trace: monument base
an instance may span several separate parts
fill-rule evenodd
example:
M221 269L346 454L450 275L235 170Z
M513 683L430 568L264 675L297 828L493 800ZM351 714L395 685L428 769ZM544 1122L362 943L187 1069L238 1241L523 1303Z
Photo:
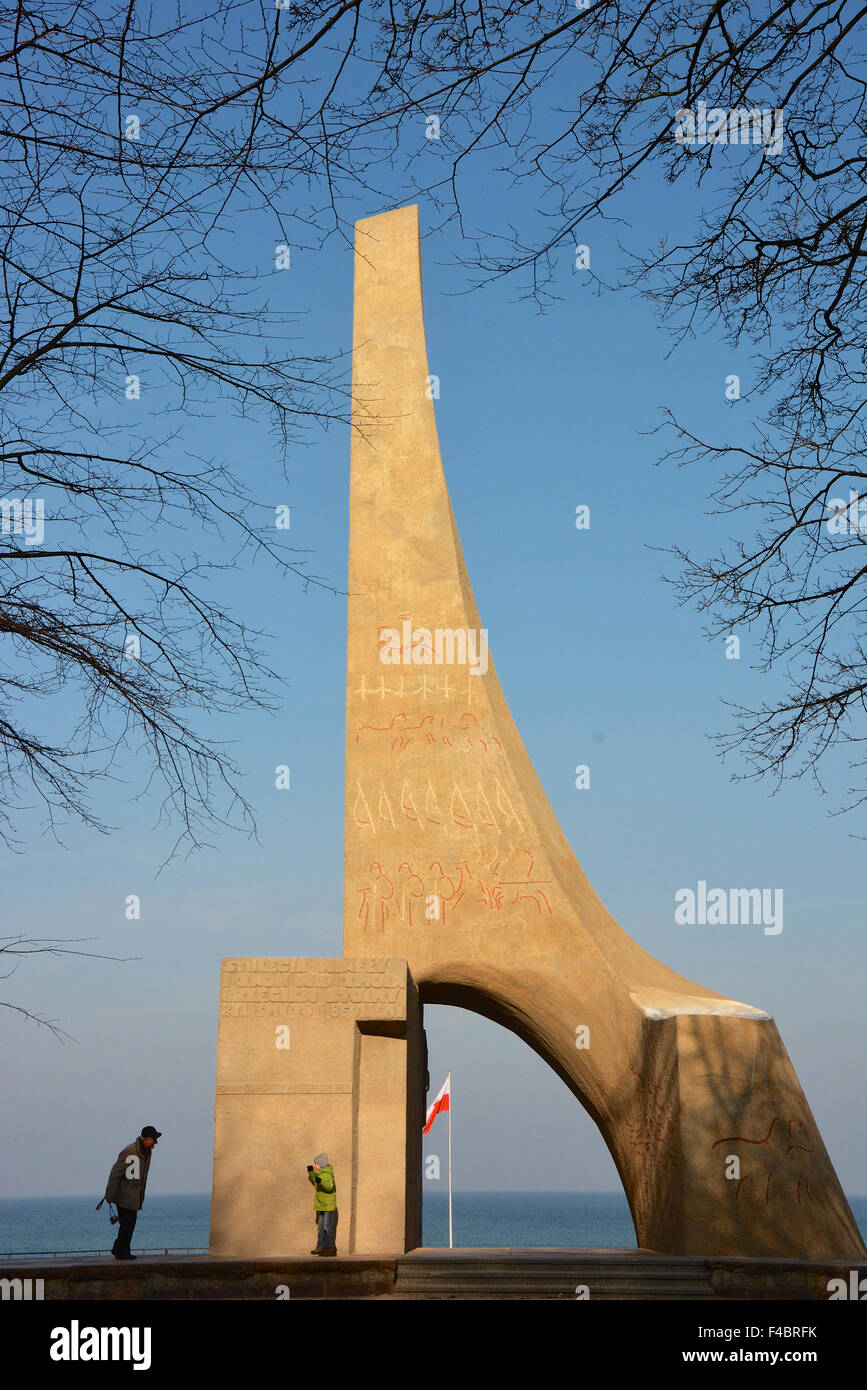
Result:
M111 1258L46 1260L28 1257L2 1265L1 1274L11 1281L44 1280L44 1300L71 1301L273 1301L281 1299L516 1300L549 1299L574 1302L580 1293L591 1304L585 1315L593 1326L592 1307L602 1301L657 1301L829 1302L831 1281L836 1279L854 1298L867 1273L867 1263L663 1255L643 1250L513 1249L420 1249L405 1255L352 1256L335 1258L217 1259L206 1256L141 1256L133 1263L115 1262ZM792 1322L791 1315L774 1321Z

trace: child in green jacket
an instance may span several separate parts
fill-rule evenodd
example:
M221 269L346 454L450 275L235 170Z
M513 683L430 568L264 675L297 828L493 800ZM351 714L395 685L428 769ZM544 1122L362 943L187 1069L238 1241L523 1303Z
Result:
M317 1247L310 1253L322 1256L335 1256L337 1252L335 1240L337 1220L336 1185L333 1168L329 1161L327 1153L320 1153L314 1160L312 1165L307 1166L308 1179L314 1187L314 1213L318 1228Z

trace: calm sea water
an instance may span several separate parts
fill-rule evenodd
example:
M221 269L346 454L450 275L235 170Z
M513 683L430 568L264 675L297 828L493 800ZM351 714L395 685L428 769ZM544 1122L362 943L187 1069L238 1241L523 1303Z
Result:
M615 1249L635 1247L635 1235L625 1197L620 1193L485 1193L455 1192L454 1197L454 1245L470 1247L558 1247ZM109 1226L105 1206L97 1213L93 1197L0 1199L0 1255L109 1250L116 1228ZM210 1194L182 1195L149 1194L134 1234L133 1250L207 1248ZM446 1193L425 1194L423 1239L426 1247L448 1246L448 1201ZM848 1197L862 1234L867 1238L867 1197Z

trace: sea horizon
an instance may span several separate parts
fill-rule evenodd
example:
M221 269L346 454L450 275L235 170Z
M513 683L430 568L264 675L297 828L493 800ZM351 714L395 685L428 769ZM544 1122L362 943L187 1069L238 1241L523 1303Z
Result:
M604 1190L455 1189L453 1193L454 1248L506 1248L637 1249L635 1231L624 1192ZM13 1197L0 1198L0 1260L16 1256L108 1253L116 1230L109 1224L107 1207L96 1210L98 1198L90 1194L73 1196ZM133 1237L133 1251L205 1251L208 1245L211 1193L149 1193ZM423 1246L430 1248L448 1248L448 1191L423 1192ZM867 1195L846 1195L862 1235L867 1239Z

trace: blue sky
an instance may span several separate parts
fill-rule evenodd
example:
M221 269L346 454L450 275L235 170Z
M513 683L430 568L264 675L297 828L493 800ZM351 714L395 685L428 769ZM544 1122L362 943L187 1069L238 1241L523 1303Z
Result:
M558 269L559 301L543 316L507 282L467 295L456 228L422 241L430 370L441 378L437 418L446 473L470 575L503 689L554 810L596 890L624 928L649 951L689 978L773 1013L846 1191L861 1193L867 1139L861 1062L866 1046L862 821L829 815L847 782L845 766L831 767L827 798L806 782L783 786L732 783L708 736L731 725L722 701L773 698L777 677L761 675L753 636L743 630L739 662L702 636L702 617L678 604L662 577L674 565L658 549L677 544L709 554L734 530L707 511L712 474L658 465L662 408L716 435L744 435L757 403L725 401L725 377L736 371L749 392L751 357L712 333L675 350L643 299L596 289L565 248ZM240 617L272 634L265 654L286 681L278 711L222 719L218 736L231 740L259 825L259 842L226 832L215 848L160 870L171 841L133 757L100 795L99 809L116 828L109 838L69 825L62 847L42 835L35 814L21 822L27 852L3 855L6 932L90 938L87 949L132 959L125 963L67 957L26 962L4 986L4 997L56 1019L78 1041L64 1045L10 1011L0 1011L6 1118L0 1196L101 1193L109 1163L145 1122L165 1132L151 1178L165 1192L206 1191L210 1185L219 962L223 956L341 954L345 599L254 567L218 576L211 587ZM463 1189L618 1189L620 1182L600 1136L561 1082L518 1039L460 1009L427 1008L432 1088L453 1072L455 1181ZM349 432L336 426L291 451L286 482L265 425L216 407L188 427L195 449L231 460L259 496L292 507L291 540L309 554L310 569L346 589ZM321 248L296 249L289 272L274 272L273 302L303 312L296 331L312 351L348 351L351 339L352 257L334 237ZM599 276L612 280L622 261L618 237L643 248L662 231L681 233L702 204L695 189L660 190L652 174L622 205L632 230L599 224L582 235ZM674 893L703 879L710 885L783 888L785 930L771 937L758 926L678 926ZM246 221L238 254L266 273L274 255L271 229ZM512 212L508 190L492 182L476 192L484 227L505 226ZM281 762L291 766L291 791L275 791L273 770ZM141 897L141 921L126 922L123 903L132 892ZM446 1153L442 1120L427 1141L425 1153ZM423 233L439 221L432 206L419 203ZM577 505L590 505L590 530L574 528ZM577 764L590 765L590 789L575 789ZM61 698L55 713L59 728L71 713ZM358 203L358 218L389 205Z

